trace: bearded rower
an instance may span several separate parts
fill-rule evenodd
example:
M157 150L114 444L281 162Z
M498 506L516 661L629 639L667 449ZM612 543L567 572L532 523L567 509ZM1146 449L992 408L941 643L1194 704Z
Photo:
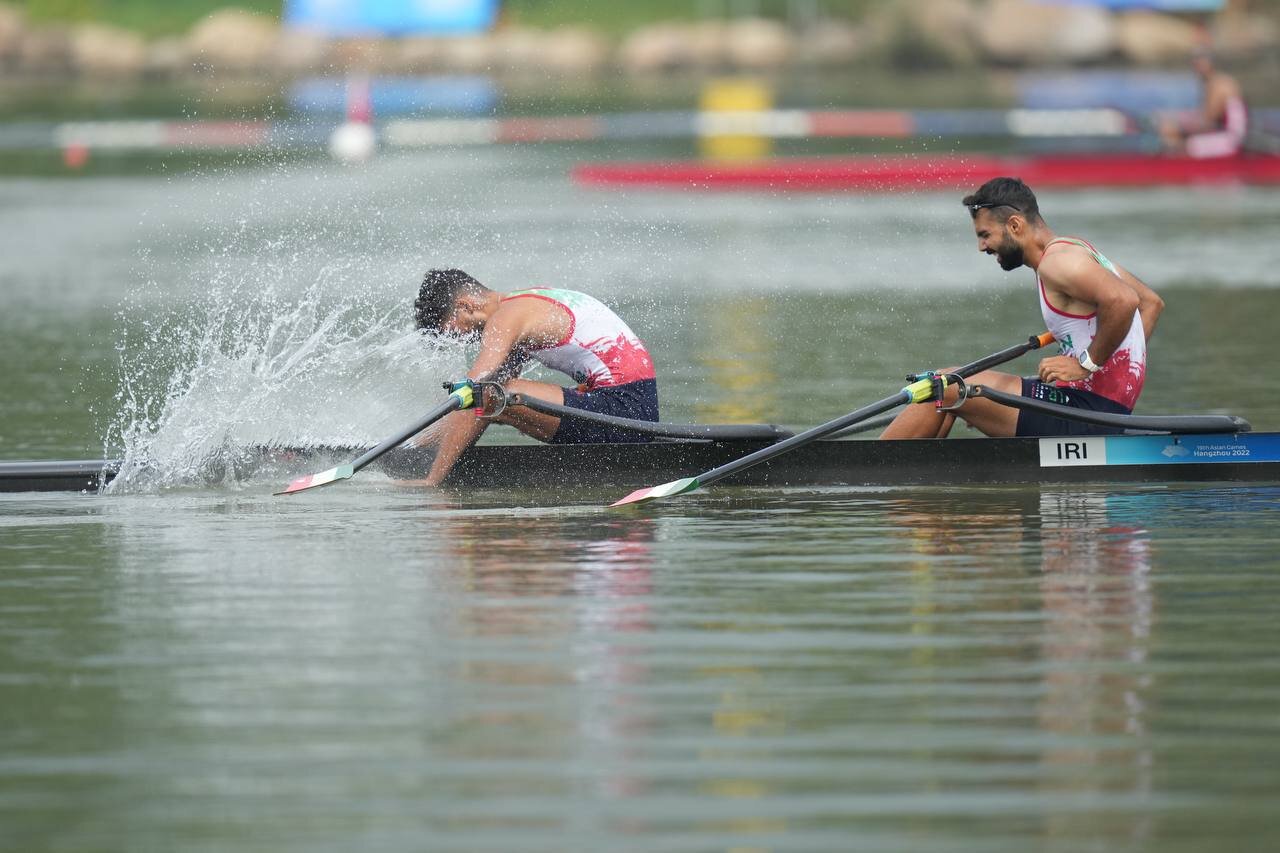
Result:
M459 269L441 269L428 271L415 302L415 322L420 331L443 334L464 341L479 341L481 350L467 376L472 380L498 382L508 391L559 405L620 417L657 422L659 416L657 386L653 362L643 342L610 308L587 294L565 289L533 288L504 294L490 289ZM487 418L482 409L452 413L429 440L438 442L438 449L425 485L438 485L445 479L461 454L479 438L490 422L505 423L540 441L564 444L636 442L648 440L642 436L570 418L562 418L523 407L511 407ZM574 388L516 378L529 359L570 377L578 385Z
M999 177L989 181L963 201L972 218L979 250L995 257L1004 270L1011 271L1025 265L1035 270L1041 310L1045 324L1060 345L1060 354L1041 360L1037 377L1024 378L994 371L979 372L967 381L1009 393L1072 407L1110 413L1130 414L1142 390L1146 369L1146 346L1164 307L1163 300L1137 277L1105 257L1084 239L1056 236L1042 218L1034 192L1017 178ZM948 436L956 416L991 437L1119 433L1117 428L1101 427L1001 405L989 399L969 399L955 412L940 412L931 406L910 406L881 435L887 439ZM958 391L954 386L947 391L946 401L954 404Z

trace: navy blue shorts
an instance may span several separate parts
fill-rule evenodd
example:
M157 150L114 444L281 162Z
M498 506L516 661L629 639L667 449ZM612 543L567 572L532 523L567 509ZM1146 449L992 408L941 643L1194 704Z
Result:
M1022 382L1022 396L1083 410L1126 415L1131 414L1131 410L1103 396L1087 391L1071 388L1063 388L1044 383L1033 377L1023 377ZM1102 426L1073 421L1027 410L1019 410L1016 432L1017 436L1057 436L1123 434L1123 428Z
M659 419L658 396L656 379L645 379L618 386L603 387L584 392L568 388L564 388L564 405L576 409L618 417L655 422ZM550 441L556 444L617 443L643 443L653 440L648 436L570 417L562 417L557 431Z

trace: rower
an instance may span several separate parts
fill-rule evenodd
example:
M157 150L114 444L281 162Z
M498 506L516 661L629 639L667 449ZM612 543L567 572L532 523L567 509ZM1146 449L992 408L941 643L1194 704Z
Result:
M972 218L979 250L994 257L1006 272L1025 265L1035 271L1041 311L1048 329L1060 344L1060 354L1042 359L1037 376L1025 378L989 370L977 374L968 381L1008 393L1092 411L1130 414L1143 386L1146 369L1146 346L1164 306L1163 300L1136 276L1109 260L1084 239L1056 236L1042 218L1034 192L1018 178L1001 177L992 179L962 201ZM1091 425L1001 405L987 399L969 399L952 412L921 404L906 408L881 435L885 439L946 437L957 416L990 437L1120 433L1118 428ZM948 388L944 402L954 404L958 398L957 387Z
M1235 78L1217 69L1210 51L1202 48L1193 52L1192 65L1203 84L1203 98L1201 114L1193 124L1185 125L1173 120L1167 120L1161 124L1161 135L1167 149L1199 160L1234 156L1242 153L1248 132L1248 113L1240 85Z
M653 363L643 342L610 308L587 294L564 289L536 288L504 293L493 291L459 269L437 269L427 272L414 305L416 327L422 331L480 344L480 351L466 377L473 381L498 383L505 391L585 411L656 422L659 416L657 387ZM561 444L647 442L646 436L518 407L505 408L490 389L483 407L447 416L438 432L426 440L438 442L438 450L424 484L439 485L463 452L479 438L490 422L507 424L540 441ZM517 378L529 359L572 378L576 388Z

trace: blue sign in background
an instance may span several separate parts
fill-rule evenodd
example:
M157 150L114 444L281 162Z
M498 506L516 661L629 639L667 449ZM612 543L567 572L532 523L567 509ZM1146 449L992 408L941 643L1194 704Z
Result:
M368 81L369 105L374 116L417 114L472 115L492 113L499 103L499 92L493 81L486 77L465 75L443 75L428 77L376 77ZM296 82L289 90L289 105L300 112L341 114L349 108L347 86L345 80L329 78L315 78Z
M285 21L287 25L337 36L368 34L400 35L411 34L460 34L488 30L496 19L500 0L286 0Z
M1018 77L1015 83L1019 106L1031 109L1083 109L1108 107L1134 113L1160 109L1186 109L1198 107L1202 98L1202 85L1199 78L1189 71L1119 70L1084 70L1029 72Z

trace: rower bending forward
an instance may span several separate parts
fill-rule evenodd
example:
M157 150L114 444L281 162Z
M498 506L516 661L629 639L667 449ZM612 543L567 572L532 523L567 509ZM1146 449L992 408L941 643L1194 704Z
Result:
M468 374L469 379L501 382L508 392L587 411L640 420L658 421L659 413L654 365L644 344L612 310L589 295L570 290L537 288L503 294L489 289L459 269L428 271L415 302L416 328L480 343L480 352ZM635 434L514 406L487 418L482 410L457 412L446 418L438 435L438 449L425 485L440 485L462 453L476 441L491 421L508 424L541 441L566 444L646 441ZM577 389L515 378L529 359L573 378Z
M1038 377L1024 378L990 370L974 375L967 382L1062 405L1107 413L1130 414L1142 390L1146 369L1146 344L1164 307L1163 300L1135 276L1106 258L1083 239L1055 236L1041 217L1035 195L1020 179L1003 177L993 179L962 201L971 213L980 251L993 255L1007 272L1026 265L1036 272L1041 311L1049 331L1059 341L1061 354L1041 360ZM958 416L987 435L998 437L1114 433L1118 430L1007 407L986 399L969 399L955 412L939 412L932 406L918 405L907 408L883 433L882 439L946 437ZM954 403L957 393L954 386L947 391L946 402Z

